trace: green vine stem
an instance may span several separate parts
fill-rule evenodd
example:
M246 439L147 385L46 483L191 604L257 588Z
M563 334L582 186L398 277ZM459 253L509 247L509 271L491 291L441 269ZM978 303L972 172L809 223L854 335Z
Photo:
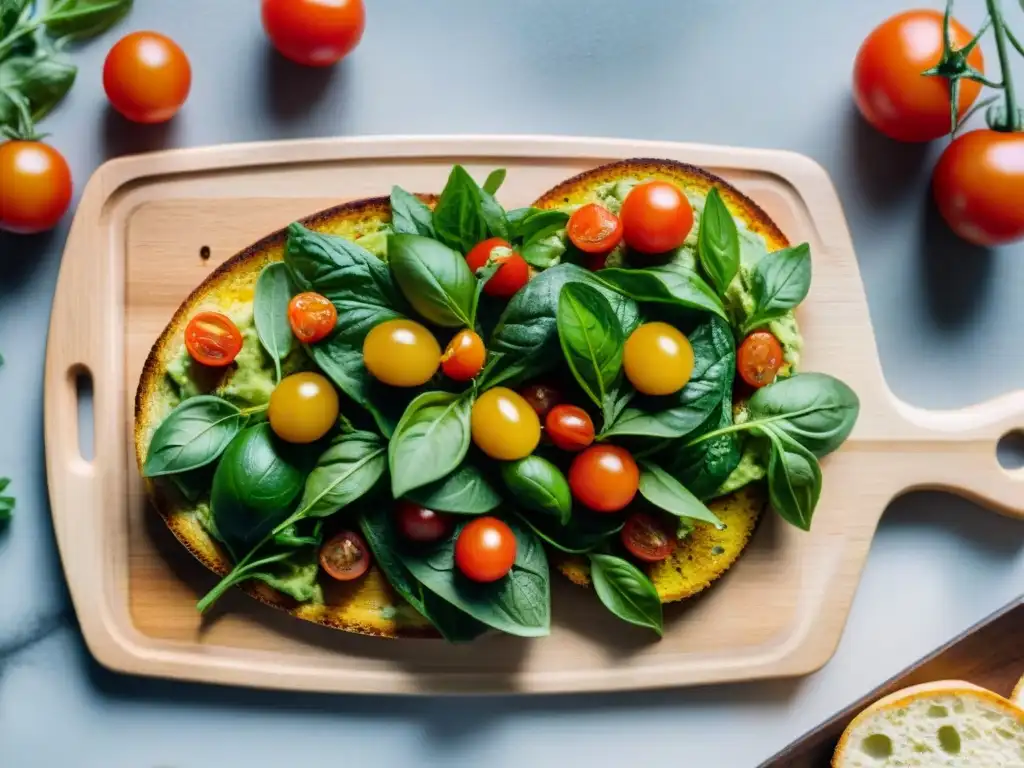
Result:
M1001 0L986 0L989 13L992 22L1003 81L1002 89L1004 94L1005 110L1006 114L1002 123L992 125L992 129L1015 132L1022 130L1022 118L1017 106L1017 102L1012 77L1012 68L1010 62L1007 42L1009 36L1005 20L1002 14ZM1015 47L1019 48L1019 44L1014 39Z

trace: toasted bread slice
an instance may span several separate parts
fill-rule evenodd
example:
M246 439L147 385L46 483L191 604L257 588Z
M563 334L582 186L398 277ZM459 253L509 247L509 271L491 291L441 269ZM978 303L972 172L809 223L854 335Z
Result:
M179 309L152 348L142 374L136 396L135 429L136 456L141 468L155 429L175 405L175 395L165 375L169 364L181 354L184 327L195 312L204 308L232 313L252 304L256 280L265 264L282 259L287 234L281 229L227 260L194 290ZM258 581L245 582L241 588L256 599L308 621L353 632L390 637L434 637L438 635L431 625L392 591L382 573L373 567L365 578L350 583L325 583L325 604L302 604ZM168 484L146 480L149 496L173 534L196 558L217 575L229 572L232 563L224 549L210 536L199 520L199 509ZM314 230L355 239L378 231L390 221L390 203L386 197L352 202L314 214L301 223ZM426 202L435 202L432 197L422 196Z
M893 693L870 705L849 724L839 741L832 762L833 768L1020 768L1024 765L1024 711L1006 699L988 690L964 681L946 680L913 686Z

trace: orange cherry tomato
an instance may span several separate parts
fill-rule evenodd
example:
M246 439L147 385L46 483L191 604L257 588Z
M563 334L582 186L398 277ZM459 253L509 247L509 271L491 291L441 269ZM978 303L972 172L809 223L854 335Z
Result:
M483 340L475 331L465 329L458 332L449 343L441 359L441 366L444 373L450 378L456 381L468 381L475 377L484 366L486 351Z
M288 442L302 444L312 443L324 436L338 422L339 408L338 394L330 380L318 373L307 371L285 376L270 395L267 414L271 428L277 436Z
M632 556L644 562L650 563L659 562L669 557L676 549L677 541L675 536L662 521L647 513L639 512L630 515L620 533L622 543Z
M514 533L506 523L494 517L478 517L464 526L456 539L454 552L455 562L460 571L471 580L484 583L496 581L507 575L515 560L517 544Z
M289 323L296 338L303 343L312 344L325 338L333 332L337 322L337 311L333 303L321 294L313 292L304 292L293 297L289 303L288 310Z
M451 517L422 506L410 501L401 500L396 503L395 511L397 527L402 536L411 541L419 543L432 543L447 537L451 532L454 526Z
M631 333L623 346L623 369L627 378L639 392L650 395L670 395L682 389L690 380L694 365L694 356L692 345L683 333L667 323L654 321L642 324Z
M874 29L863 42L855 59L853 77L854 101L865 119L875 128L893 139L910 142L930 141L950 133L950 95L948 79L921 74L939 63L943 53L943 13L929 9L907 11L893 16ZM958 108L961 117L980 94L981 84L961 78ZM950 30L953 46L958 49L970 42L973 34L956 20L950 19ZM981 46L976 46L967 57L968 63L979 71L985 71Z
M755 388L760 388L773 382L784 361L783 350L777 338L769 331L755 331L746 337L737 351L737 369L744 382Z
M51 229L59 222L69 206L72 195L71 173L65 158L56 150L43 142L13 140L0 143L0 229L20 234L33 234Z
M440 365L441 350L433 334L423 325L412 320L398 318L380 323L367 334L363 346L363 361L368 371L380 381L391 386L406 387L420 386L431 379Z
M513 251L510 243L500 238L490 238L474 246L466 257L467 263L473 273L490 262L496 262L502 264L484 286L483 290L486 294L499 298L510 298L529 281L529 266L522 256Z
M355 580L366 573L370 565L370 555L368 546L361 536L353 531L341 531L333 536L321 546L319 560L322 568L333 579L344 582Z
M552 408L560 403L562 399L562 393L554 386L545 383L537 382L522 388L519 393L533 409L541 419L544 419Z
M595 430L593 422L588 413L578 406L570 405L556 405L548 413L545 420L545 432L557 448L577 453L593 443L595 436Z
M639 469L631 454L625 449L617 446L601 444L591 446L576 456L570 467L568 480L574 497L590 509L599 512L616 512L626 507L637 493L639 481Z
M958 136L944 151L935 169L933 177L933 193L942 216L957 235L973 243L984 246L1002 245L1024 238L1024 133L979 129Z
M191 67L186 54L173 40L157 32L145 31L129 34L114 45L107 55L103 70L103 85L111 105L128 120L140 123L160 123L171 119L185 102L191 87Z
M243 338L241 332L232 320L222 313L210 311L202 311L193 316L187 325L185 331L185 341L186 347L192 357L201 364L214 367L222 367L231 364L240 352L243 344Z
M637 185L626 195L620 213L623 229L623 238L629 248L642 253L660 253L674 249L683 244L693 225L694 219L692 205L676 185L663 181L651 181Z
M309 66L329 66L340 60L354 49L361 39L365 26L365 10L362 0L262 0L262 23L265 31L273 45L282 55L299 64Z
M498 386L488 390L479 396L473 404L471 412L471 433L474 444L489 457L503 461L512 461L523 458L532 453L540 441L541 429L539 418L531 406L517 393L507 388Z
M622 239L623 227L619 218L606 208L595 203L590 203L579 208L571 216L567 224L567 234L572 243L580 250L589 254L603 254L612 250Z

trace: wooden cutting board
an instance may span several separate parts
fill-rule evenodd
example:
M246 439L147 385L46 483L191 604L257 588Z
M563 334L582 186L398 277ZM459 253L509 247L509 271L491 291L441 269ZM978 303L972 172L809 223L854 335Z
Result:
M86 642L100 663L124 672L255 686L382 693L577 691L660 687L806 674L822 666L835 650L879 518L891 498L912 488L946 488L1006 514L1024 518L1024 469L1008 473L996 462L996 443L1004 433L1024 426L1024 391L957 412L927 412L898 401L884 384L852 242L835 189L820 165L789 152L627 140L511 136L341 139L231 146L167 152L112 161L95 172L84 192L66 246L52 314L45 375L45 434L52 514L62 560ZM453 162L462 162L477 177L497 166L509 169L499 197L508 208L526 205L558 181L602 163L627 157L671 158L704 167L734 183L767 211L791 240L811 243L814 274L812 290L798 313L806 339L805 369L829 372L851 384L862 400L861 420L844 448L823 462L824 489L811 533L803 533L769 515L738 564L702 598L667 608L663 640L608 616L592 594L554 578L554 632L540 641L495 635L461 648L434 641L383 641L307 625L236 594L223 602L224 612L202 621L193 605L215 580L174 541L146 502L131 449L132 405L141 365L150 347L179 304L211 270L245 246L301 216L348 199L387 194L393 184L424 193L440 190ZM95 457L86 461L78 449L76 376L91 374L94 389Z
M1009 696L1024 672L1024 602L1018 602L986 618L928 656L920 660L829 719L778 754L761 764L760 768L829 768L838 740L853 718L873 702L893 692L913 685L940 680L963 680L991 690L1002 696Z

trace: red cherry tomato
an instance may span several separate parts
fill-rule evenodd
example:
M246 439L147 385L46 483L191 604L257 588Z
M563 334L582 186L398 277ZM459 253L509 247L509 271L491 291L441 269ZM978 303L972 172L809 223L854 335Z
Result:
M755 389L768 385L774 380L784 361L782 348L777 338L769 331L755 331L746 337L737 351L737 370L744 381Z
M577 452L582 450L594 442L595 430L593 422L589 414L580 407L571 405L557 405L550 410L545 419L545 427L546 433L556 447L566 451Z
M533 383L521 389L519 393L529 404L541 419L545 418L552 408L560 403L562 399L562 393L553 386L543 383Z
M468 329L463 329L449 342L441 359L442 370L448 377L456 381L467 381L473 379L483 368L486 356L486 351L483 340L476 332Z
M661 253L679 247L685 240L693 225L694 218L691 204L676 185L664 181L650 181L638 185L629 192L624 201L620 213L623 229L623 238L629 248L642 253Z
M395 510L397 527L402 536L411 541L422 543L429 543L438 541L449 536L453 528L453 524L450 517L409 501L402 500L397 502Z
M330 577L338 581L351 581L364 575L370 566L370 556L367 544L359 534L352 531L340 531L322 545L319 555L319 560L322 568Z
M329 66L340 60L354 49L362 37L365 26L365 10L362 0L262 0L262 23L265 31L274 46L282 55L299 64L310 66Z
M639 469L631 454L625 449L617 446L601 444L591 446L576 456L571 465L568 479L573 495L587 507L597 512L616 512L626 507L633 499L638 489Z
M191 356L201 364L214 367L222 367L231 364L239 353L243 344L243 337L238 328L230 318L220 312L202 311L193 316L187 325L185 331L185 344Z
M647 513L640 512L630 515L620 533L621 541L630 554L641 561L650 563L659 562L666 559L675 551L677 544L676 536L669 531L663 521Z
M289 303L288 310L288 319L293 333L298 340L307 344L315 343L329 336L333 331L337 323L337 310L333 303L321 294L313 292L304 292L293 297Z
M160 123L171 119L185 102L190 91L191 79L191 68L186 54L172 39L155 32L146 31L132 33L123 38L112 47L105 60L103 71L104 88L112 106L127 119L140 123Z
M595 203L590 203L579 208L571 216L567 224L567 234L572 243L580 250L589 254L604 254L612 250L622 239L623 227L619 218L606 208Z
M51 229L59 222L69 206L72 195L72 182L70 170L63 156L49 145L35 141L10 140L0 144L0 229L20 234L32 234Z
M943 13L936 10L914 10L898 14L885 21L871 32L861 46L855 60L853 78L854 99L861 113L872 126L893 139L911 142L929 141L950 133L950 95L948 79L921 74L939 63L943 50ZM961 78L958 106L959 114L963 116L980 93L981 84ZM955 48L963 48L972 38L972 33L955 20L950 19L950 34ZM967 57L968 63L979 71L985 71L981 48L977 45Z
M1011 133L980 129L960 135L944 151L935 169L933 177L933 192L940 212L953 231L965 240L984 246L1002 245L1024 238L1024 132Z
M509 242L500 238L492 238L475 245L466 258L470 268L474 273L490 261L501 263L500 267L484 286L484 293L499 298L507 298L512 296L529 281L529 266L522 256L512 250Z
M456 565L467 578L479 582L492 582L502 578L511 570L516 554L516 540L513 531L502 521L493 517L479 517L466 524L458 535L454 552Z

